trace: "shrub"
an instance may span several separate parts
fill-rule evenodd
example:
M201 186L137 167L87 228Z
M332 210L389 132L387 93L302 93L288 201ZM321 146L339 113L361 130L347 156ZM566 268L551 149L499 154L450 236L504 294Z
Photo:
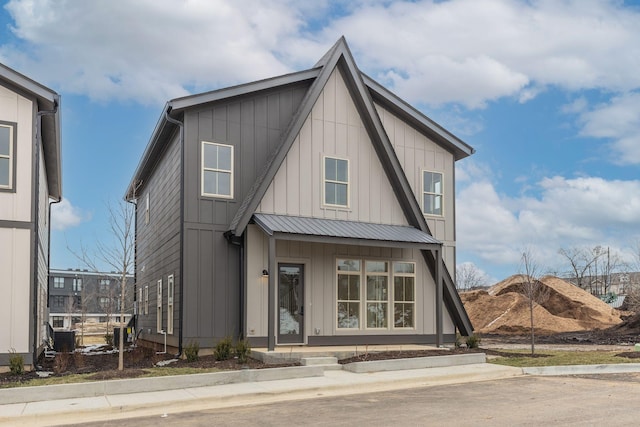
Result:
M214 353L215 359L219 361L226 360L230 358L232 354L233 344L231 337L225 337L218 342L215 347Z
M249 354L251 353L251 349L249 341L245 338L241 340L239 340L236 344L235 350L235 354L238 359L238 363L244 364L247 362Z
M114 341L113 343L114 338L113 334L106 333L104 337L105 341L105 342L108 346L113 347L114 343Z
M66 372L68 370L70 363L72 357L70 353L57 353L54 360L54 365L53 367L54 373L59 374Z
M481 340L480 336L474 333L470 336L466 337L466 343L468 348L478 348L480 344Z
M12 348L9 352L11 355L9 359L10 372L14 375L20 375L24 373L24 360L21 355L17 354L16 350Z
M454 344L455 348L460 348L462 344L461 339L461 335L458 333L456 333L455 341Z
M189 362L194 362L198 360L199 358L199 343L195 342L190 342L187 346L186 344L184 351L186 359Z

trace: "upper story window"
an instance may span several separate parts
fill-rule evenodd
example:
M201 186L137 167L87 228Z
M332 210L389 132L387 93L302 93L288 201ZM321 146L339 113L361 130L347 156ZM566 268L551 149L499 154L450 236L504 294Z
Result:
M54 288L59 289L63 289L65 284L64 277L54 277L53 286Z
M99 282L99 288L100 292L107 292L109 289L110 284L110 280L108 279L100 279Z
M145 197L145 208L144 212L145 216L145 224L148 224L150 220L150 195L148 192Z
M233 198L233 146L202 141L202 175L201 179L202 191L202 196L209 196L229 198Z
M73 283L72 290L75 291L82 291L82 279L80 278L75 278L73 279Z
M14 172L15 156L14 152L15 148L15 126L0 121L0 190L13 189L14 185Z
M349 164L348 160L328 157L324 157L324 201L325 205L347 207L349 204Z
M423 171L423 213L426 215L434 215L443 216L443 177L442 173L426 171Z

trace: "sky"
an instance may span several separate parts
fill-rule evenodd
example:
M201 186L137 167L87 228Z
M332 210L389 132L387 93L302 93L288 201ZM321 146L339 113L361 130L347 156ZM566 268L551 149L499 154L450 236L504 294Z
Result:
M457 263L473 265L489 285L521 271L520 259L526 249L545 272L567 272L568 264L557 252L562 248L607 247L623 261L632 263L640 234L640 1L604 0L426 0L422 1L358 0L333 1L261 0L15 0L3 2L0 11L0 62L62 94L63 202L52 208L51 268L82 268L70 251L106 238L106 204L121 200L163 108L169 99L310 68L344 34L360 69L476 149L476 154L456 163Z

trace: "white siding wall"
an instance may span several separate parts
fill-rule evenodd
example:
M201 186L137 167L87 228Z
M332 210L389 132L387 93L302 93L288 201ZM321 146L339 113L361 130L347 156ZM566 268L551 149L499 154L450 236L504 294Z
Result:
M407 222L347 88L339 71L334 70L314 107L259 206L257 212L391 224L406 225ZM330 156L349 160L349 174L350 204L348 208L340 209L323 206L323 156Z
M443 257L450 272L455 271L455 220L454 211L455 197L454 174L455 160L452 153L448 152L393 114L376 103L376 108L400 162L404 170L410 185L422 210L422 170L443 173L444 197L443 216L425 216L428 225L435 238L443 242L445 246Z

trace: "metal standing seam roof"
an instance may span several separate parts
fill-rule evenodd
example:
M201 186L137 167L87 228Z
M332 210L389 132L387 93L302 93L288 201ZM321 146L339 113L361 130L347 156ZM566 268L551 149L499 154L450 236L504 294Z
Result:
M415 244L440 245L441 242L419 229L409 226L392 225L358 222L354 221L338 220L255 213L253 217L254 221L266 232L271 235L275 233L282 233L286 234L329 237L351 239L359 239L375 241L398 242Z

